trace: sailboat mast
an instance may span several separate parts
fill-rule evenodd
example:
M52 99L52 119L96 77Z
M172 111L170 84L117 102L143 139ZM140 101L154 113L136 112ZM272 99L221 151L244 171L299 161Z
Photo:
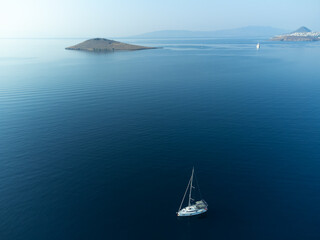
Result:
M192 173L190 181L190 186L189 199L188 206L191 206L191 196L193 185L192 187L193 180L194 168L193 166Z
M191 177L189 181L186 189L182 200L178 211L180 211L183 203L186 195L188 191L189 186L191 181Z

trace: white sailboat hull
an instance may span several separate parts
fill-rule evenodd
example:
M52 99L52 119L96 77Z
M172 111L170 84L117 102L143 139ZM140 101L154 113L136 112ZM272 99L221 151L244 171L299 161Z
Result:
M179 216L183 217L199 215L204 213L207 212L208 209L207 208L203 208L199 209L194 205L193 206L189 206L182 209L177 213L177 216Z

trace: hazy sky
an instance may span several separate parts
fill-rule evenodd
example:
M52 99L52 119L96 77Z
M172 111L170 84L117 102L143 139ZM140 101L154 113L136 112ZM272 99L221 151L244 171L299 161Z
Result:
M303 25L320 32L320 0L223 0L219 1L213 0L160 0L156 1L150 0L52 0L0 0L0 37L115 37L128 36L156 30L215 30L253 25L269 26L293 30Z

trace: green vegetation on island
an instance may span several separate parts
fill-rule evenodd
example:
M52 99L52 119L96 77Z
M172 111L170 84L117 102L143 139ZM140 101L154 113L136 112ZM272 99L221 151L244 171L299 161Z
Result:
M155 47L148 47L136 45L128 44L112 40L101 38L93 38L95 39L90 39L76 45L65 48L68 50L78 50L94 52L107 52L112 51L110 52L117 51L129 51L140 50L151 49L155 49Z

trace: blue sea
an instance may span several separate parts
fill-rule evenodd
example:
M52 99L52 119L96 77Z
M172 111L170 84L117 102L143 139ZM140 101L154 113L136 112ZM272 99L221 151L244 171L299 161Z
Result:
M85 39L0 39L0 240L10 240L155 239L278 240L320 240L320 42L297 43L273 42L261 39L119 39L125 42L160 47L159 49L130 52L90 53L63 49ZM176 215L194 165L203 198L209 203L209 211L205 216L179 219ZM255 49L260 40L261 50Z

